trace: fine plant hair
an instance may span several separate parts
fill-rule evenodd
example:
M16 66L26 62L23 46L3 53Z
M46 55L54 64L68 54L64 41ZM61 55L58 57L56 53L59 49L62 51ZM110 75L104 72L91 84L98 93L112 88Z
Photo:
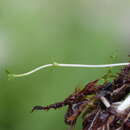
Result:
M57 109L62 107L66 107L68 108L64 118L65 123L69 126L70 126L70 130L74 128L78 118L82 114L83 121L82 128L84 130L126 130L130 129L130 94L129 96L130 90L130 64L129 62L123 63L107 64L101 65L96 65L74 64L60 64L55 62L53 63L40 66L28 72L20 74L13 74L8 72L9 79L10 78L18 78L31 75L32 74L42 69L44 69L50 67L65 67L86 68L110 68L120 66L124 66L124 67L116 76L112 76L112 80L106 79L101 84L100 82L102 78L97 79L86 84L83 89L76 89L75 91L62 101L46 106L35 106L32 108L32 112L38 110L44 110ZM104 77L111 78L107 73Z

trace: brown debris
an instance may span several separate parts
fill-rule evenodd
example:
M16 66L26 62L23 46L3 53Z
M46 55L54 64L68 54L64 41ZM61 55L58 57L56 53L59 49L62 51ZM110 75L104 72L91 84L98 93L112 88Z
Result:
M67 106L68 108L67 112L65 115L65 123L71 127L69 128L73 128L75 125L77 120L81 113L82 115L83 113L83 130L130 130L130 108L125 111L122 113L117 113L116 109L119 103L126 98L126 97L130 91L130 64L123 69L121 71L118 75L117 77L114 77L113 82L108 82L106 81L103 85L99 85L97 84L99 80L96 80L89 83L81 90L77 90L64 100L64 101L53 104L46 106L37 106L33 107L32 111L38 110L42 110L57 109L61 107ZM103 103L102 96L104 100L109 102L106 104L110 104L110 108L109 106L108 108L104 101Z

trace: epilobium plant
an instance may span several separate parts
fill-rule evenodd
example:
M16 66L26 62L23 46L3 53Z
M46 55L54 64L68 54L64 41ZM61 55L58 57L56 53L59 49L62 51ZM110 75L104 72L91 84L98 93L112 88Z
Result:
M67 106L68 108L64 118L65 118L65 123L70 126L70 129L74 128L75 125L78 118L82 113L83 115L83 120L82 129L85 130L129 130L130 128L130 95L129 97L130 89L130 63L119 63L115 64L97 65L92 65L70 64L64 64L52 63L54 64L49 64L41 66L29 72L21 74L10 74L8 75L15 78L20 77L27 76L37 71L45 68L54 66L59 67L73 67L90 68L94 68L92 67L98 68L107 67L126 66L121 70L122 71L115 76L113 76L113 81L105 80L101 85L100 80L101 78L95 80L89 83L82 89L77 89L69 96L63 101L46 106L34 106L32 110L33 111L38 110L42 110L57 109L61 107Z

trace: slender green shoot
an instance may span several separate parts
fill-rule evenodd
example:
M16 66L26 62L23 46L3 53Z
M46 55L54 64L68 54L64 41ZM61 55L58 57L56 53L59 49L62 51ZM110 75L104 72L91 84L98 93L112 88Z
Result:
M12 78L17 78L21 77L28 76L40 70L51 67L64 67L79 68L108 68L120 66L125 66L130 65L130 63L123 63L109 64L97 65L93 65L79 64L61 64L54 62L55 63L43 65L36 68L28 72L20 74L15 74L11 73L8 71L6 71L10 80Z

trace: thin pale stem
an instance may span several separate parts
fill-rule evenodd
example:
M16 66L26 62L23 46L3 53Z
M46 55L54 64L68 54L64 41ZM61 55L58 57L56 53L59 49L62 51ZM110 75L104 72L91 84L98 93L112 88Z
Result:
M41 66L40 66L28 72L21 74L12 74L10 75L17 78L18 77L22 77L30 75L33 73L34 73L42 69L47 68L53 66L53 64L49 64Z
M125 110L130 108L130 95L123 101L122 102L117 108L117 112L119 112L120 113L125 111Z
M106 107L107 108L109 108L111 106L109 102L106 98L102 96L103 97L100 97L101 100Z
M9 74L9 76L14 77L18 78L16 77L22 77L30 75L33 73L34 73L42 69L43 69L50 67L54 67L52 66L57 67L65 67L80 68L105 68L110 67L125 66L130 64L130 63L121 63L111 64L97 65L92 65L78 64L62 64L55 63L51 64L48 64L40 66L28 72L20 74Z
M95 116L88 130L92 130L93 124L94 126L95 121L97 118L100 112L101 111L98 111Z

